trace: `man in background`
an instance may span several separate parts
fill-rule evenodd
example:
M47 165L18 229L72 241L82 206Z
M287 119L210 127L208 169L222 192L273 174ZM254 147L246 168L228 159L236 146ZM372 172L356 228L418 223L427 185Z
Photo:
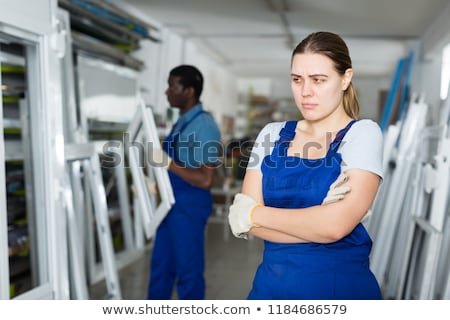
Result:
M205 286L204 278L205 260L205 228L208 218L212 211L212 197L210 191L214 177L214 172L218 159L220 148L220 131L212 116L204 110L200 98L203 88L203 77L201 73L196 67L188 65L180 65L170 71L166 93L168 101L171 107L179 109L180 117L163 143L163 148L168 156L168 170L175 198L175 204L160 225L156 233L151 261L150 280L147 299L170 299L176 284L178 299L205 299Z

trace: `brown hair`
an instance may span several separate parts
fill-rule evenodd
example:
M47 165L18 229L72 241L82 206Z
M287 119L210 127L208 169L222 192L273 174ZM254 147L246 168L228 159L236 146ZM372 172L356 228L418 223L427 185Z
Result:
M339 74L344 75L347 69L352 68L352 64L347 45L339 35L329 32L316 32L309 35L299 43L292 53L291 62L295 54L310 53L315 53L325 55L333 61L336 70ZM352 83L351 81L344 93L343 100L344 109L347 115L354 119L357 119L359 115L359 103L357 95Z

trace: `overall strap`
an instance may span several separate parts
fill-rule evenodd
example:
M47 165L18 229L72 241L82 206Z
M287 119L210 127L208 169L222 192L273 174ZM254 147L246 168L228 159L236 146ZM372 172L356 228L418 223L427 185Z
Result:
M202 114L207 112L203 110L199 110L193 115L189 121L185 122L181 127L175 134L174 131L174 126L171 131L165 140L163 144L163 148L168 154L171 157L177 162L179 162L179 158L177 152L177 146L181 133L185 130L187 126L193 122L196 118Z
M332 152L335 153L336 153L344 137L353 124L356 123L356 120L352 120L347 124L345 128L341 129L337 134L335 138L331 144L328 153Z
M175 137L179 137L184 130L185 130L187 126L195 120L195 118L196 118L203 113L207 113L207 112L203 110L199 110L193 115L189 121L185 122L174 136ZM169 136L172 136L175 128L172 128L171 133L170 131Z
M282 155L286 156L287 154L287 150L289 146L290 142L295 136L296 132L295 131L297 125L297 121L293 120L294 121L287 121L285 125L281 130L279 134L280 138L277 142L278 144L280 155Z

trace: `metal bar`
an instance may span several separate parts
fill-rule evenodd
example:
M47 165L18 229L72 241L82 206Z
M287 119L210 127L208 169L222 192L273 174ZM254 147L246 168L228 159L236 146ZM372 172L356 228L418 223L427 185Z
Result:
M117 299L121 299L120 286L117 269L115 263L110 226L109 224L106 200L106 196L102 179L100 163L99 160L98 155L93 155L87 160L83 160L83 167L84 167L89 181L90 187L92 193L95 210L95 215L96 225L99 243L101 250L101 254L106 277L106 284L110 298Z
M0 134L0 164L2 164L0 167L0 285L0 299L5 300L10 298L9 293L9 286L10 282L9 275L9 265L8 242L7 214L6 195L6 185L2 182L6 181L5 170L5 152L4 135ZM0 128L3 132L3 106L2 99L0 99L0 113L2 116L0 119ZM0 72L0 84L2 79ZM1 59L0 61L0 67L1 65Z
M143 62L126 54L119 50L95 39L87 37L72 30L71 34L73 41L74 47L77 52L84 51L90 53L94 53L106 56L110 58L118 60L125 65L133 69L137 70L141 70L144 66Z
M84 233L85 245L85 251L87 263L88 273L88 280L91 285L95 283L98 277L95 272L97 267L95 247L96 247L96 243L94 226L95 224L93 198L92 192L90 189L89 182L87 176L86 170L83 165L79 160L74 163L80 162L80 169L82 170L83 178L83 187L85 191L84 194L85 195L84 200L82 203L84 207L82 213L82 224Z
M443 295L442 299L449 300L450 298L450 273L448 273L447 276L446 284Z
M145 26L145 27L158 31L157 27L134 16L114 5L114 4L103 1L95 0L88 1L100 7L113 13L126 18L134 23Z
M440 152L435 156L436 172L436 180L437 187L433 193L433 199L430 216L430 224L439 231L442 231L444 226L446 211L448 200L448 196L450 173L450 138L446 138L441 141Z
M408 240L410 237L410 230L413 226L411 218L413 210L413 205L417 197L416 183L412 183L408 186L404 203L399 220L398 228L393 245L389 267L386 272L386 276L387 280L386 287L384 294L384 298L391 298L395 296L397 291L400 280L400 273L402 269L401 266L403 261L403 257L407 254Z
M74 201L71 184L71 180L68 172L66 172L66 187L64 191L67 218L68 238L70 265L70 274L69 272L71 287L73 289L73 293L72 297L76 299L85 300L89 298L87 285L86 282L86 278L83 252L81 244L83 239L79 231L76 213L74 209ZM69 162L67 171L71 171L70 164Z
M427 236L428 244L424 244L427 246L424 250L425 255L424 268L422 272L421 282L420 286L419 299L425 300L434 299L434 292L436 281L436 272L438 268L439 254L441 246L442 240L442 234L433 230L430 234L428 229Z
M413 60L414 56L414 52L411 50L408 56L405 60L406 66L405 75L403 81L403 86L401 95L400 99L399 118L400 122L403 119L406 113L407 101L408 96L409 92L409 80L412 68Z
M419 262L420 260L420 246L423 241L424 233L417 230L417 226L415 224L415 230L413 239L411 255L409 268L408 272L408 276L406 279L406 283L403 296L404 299L418 299L418 295L415 291L416 287L417 277L416 277L418 270L420 270Z
M405 289L409 265L413 248L413 244L416 226L414 218L419 217L421 212L425 209L424 204L424 189L423 191L424 172L422 164L418 164L415 175L414 190L412 198L412 202L410 206L411 210L410 216L406 218L407 222L406 230L407 234L405 239L403 248L398 252L398 256L402 258L398 266L399 270L398 273L397 288L394 297L399 300L402 299Z
M380 126L383 132L386 130L389 125L390 120L392 115L392 111L400 82L404 66L405 61L404 57L398 61L396 70L388 96L386 101L381 119Z
M447 209L447 221L445 230L444 234L443 245L443 249L441 255L441 261L442 261L438 275L438 280L442 280L437 284L440 284L442 288L439 288L440 297L441 299L450 300L450 217L449 219L450 213L450 205Z
M128 155L131 173L132 174L134 187L136 188L137 196L139 207L140 218L147 238L150 238L151 236L150 226L154 213L148 194L144 179L144 175L141 167L140 169L139 164L138 157L139 159L138 151L134 148L130 148Z
M139 197L135 196L133 198L134 218L135 241L135 245L137 249L142 249L144 246L144 235L142 225L142 213L139 211L141 210L138 198Z
M33 188L34 183L33 180L32 157L30 138L30 121L28 105L25 100L21 100L19 104L21 123L21 134L24 165L25 191L28 227L30 246L30 259L31 263L32 285L34 286L38 285L38 281L39 277L38 273L38 255L37 246L38 240L36 232L37 231L36 214L35 205L33 195L34 195Z
M114 170L116 178L116 185L118 194L120 210L121 219L121 223L124 236L124 242L126 250L132 250L134 247L133 243L132 228L129 201L126 176L125 171L125 161L124 157L123 148L121 148L121 159L120 163L115 166Z
M44 148L45 142L44 131L39 129L39 125L45 123L43 116L39 111L44 109L43 104L45 89L41 92L38 87L40 68L40 52L34 47L30 47L26 49L27 72L27 97L30 104L29 116L31 121L28 124L30 132L29 136L31 149L28 155L33 158L32 164L33 180L33 187L35 198L41 200L36 203L35 213L36 217L31 217L30 237L32 244L31 253L32 275L34 284L41 284L48 281L49 276L47 273L49 269L48 260L48 253L47 240L43 232L47 225L46 221L48 218L46 204L49 200L46 194L47 182L45 174L47 170L45 166L46 162L46 156L43 151L38 149L39 146ZM31 157L29 160L25 159L24 161L31 161ZM39 253L40 257L34 255ZM26 155L24 149L24 158Z
M84 249L86 245L86 228L87 224L85 218L85 203L89 200L87 194L85 198L83 190L83 185L81 171L81 165L79 161L73 161L69 167L70 169L71 184L74 210L76 219L75 222L77 224L78 230L83 230L80 233L80 241L82 245L81 247ZM85 254L82 255L85 257Z
M71 3L67 0L58 0L59 5L64 8L71 12L84 16L93 21L96 21L101 24L118 33L126 34L131 40L135 41L139 41L142 37L139 35L131 31L126 29L126 28L106 19L87 10L77 5Z

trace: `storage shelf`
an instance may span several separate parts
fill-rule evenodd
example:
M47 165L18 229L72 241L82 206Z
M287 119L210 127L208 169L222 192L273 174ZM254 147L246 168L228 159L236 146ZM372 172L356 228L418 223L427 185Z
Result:
M22 160L24 159L22 142L19 140L13 141L15 140L5 140L5 160L8 161Z
M17 55L2 51L0 53L0 60L1 64L9 64L14 65L25 66L25 58Z
M58 0L58 6L68 11L71 25L72 44L74 49L77 53L95 57L120 64L140 71L144 66L143 62L128 54L139 49L141 40L148 39L157 42L161 41L153 34L159 31L156 27L142 21L112 4L102 1L62 0Z

